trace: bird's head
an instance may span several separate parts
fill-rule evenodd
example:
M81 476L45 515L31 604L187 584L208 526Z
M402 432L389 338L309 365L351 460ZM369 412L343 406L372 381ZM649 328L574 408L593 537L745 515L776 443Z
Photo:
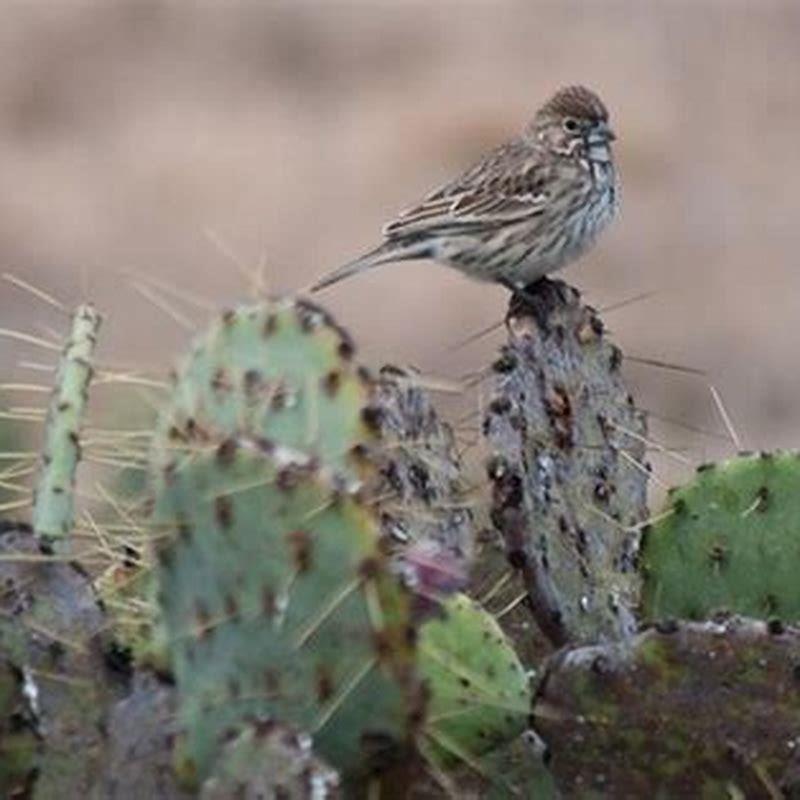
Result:
M538 111L526 131L527 135L546 145L555 152L565 155L571 155L577 151L581 151L598 160L610 160L610 144L616 137L609 124L609 116L605 105L595 93L583 86L570 86L557 91Z

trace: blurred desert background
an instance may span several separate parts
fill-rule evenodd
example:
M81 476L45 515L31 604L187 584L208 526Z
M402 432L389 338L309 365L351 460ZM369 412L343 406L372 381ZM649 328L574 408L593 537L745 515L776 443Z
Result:
M538 104L558 86L579 81L599 91L612 111L623 187L623 215L594 251L563 274L595 307L613 307L603 318L625 353L705 371L702 376L628 362L627 377L640 404L653 411L652 436L681 455L657 459L657 472L664 481L695 463L733 451L708 385L716 385L745 449L800 446L800 376L796 329L800 303L800 3L763 0L570 2L438 0L296 0L285 2L118 0L4 0L0 34L0 266L70 305L89 298L106 314L100 357L108 363L140 366L163 376L209 304L224 307L253 296L259 264L271 292L293 291L376 242L382 222L522 126ZM386 267L330 290L323 300L356 337L366 363L397 362L452 381L485 365L502 342L502 330L458 350L451 346L504 315L506 292L423 262ZM0 285L0 326L47 336L65 329L64 319L24 291L5 283ZM0 375L6 383L44 379L23 362L53 357L4 338L0 342ZM136 288L154 280L177 287L198 303L179 303L184 316L177 322ZM445 396L451 417L467 420L481 393ZM42 397L8 390L0 406L42 404Z

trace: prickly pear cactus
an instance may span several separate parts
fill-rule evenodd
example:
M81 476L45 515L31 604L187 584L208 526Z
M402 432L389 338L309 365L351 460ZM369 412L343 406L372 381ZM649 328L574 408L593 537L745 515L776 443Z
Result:
M426 681L430 697L427 720L424 729L424 740L427 753L440 766L452 766L459 763L476 764L479 756L499 745L512 740L524 730L530 713L531 693L529 677L495 619L467 596L458 593L444 603L441 618L428 621L421 628L418 652L420 674Z
M47 541L64 540L72 530L74 519L74 485L77 466L80 459L80 431L88 396L88 389L93 373L92 358L101 317L90 304L78 307L73 317L71 333L63 351L56 376L56 381L45 424L45 440L42 452L40 470L34 496L33 527L39 537Z
M548 764L565 798L613 797L622 800L647 797L684 798L781 798L797 790L797 737L800 726L800 694L797 690L800 637L798 629L734 618L722 623L676 623L645 631L627 642L585 647L563 652L548 665L533 710L534 725L547 743L550 757Z
M217 773L206 781L200 793L201 800L229 800L234 797L243 800L264 800L268 798L280 798L284 800L334 800L340 796L338 776L328 767L315 758L312 752L310 737L294 732L285 726L272 722L250 724L225 746Z
M317 752L347 778L369 770L407 748L422 710L414 669L414 634L410 597L390 568L373 505L359 494L367 468L364 456L372 434L369 378L352 363L352 344L321 310L305 304L279 303L228 313L198 343L176 380L175 398L163 419L154 457L155 522L165 531L157 552L158 601L167 651L179 692L179 715L184 729L178 764L187 785L208 778L218 758L223 735L249 718L276 718L309 733Z
M738 457L726 462L701 468L693 482L670 493L667 509L646 532L642 543L641 562L646 576L643 589L643 614L650 619L671 618L704 619L721 610L763 619L776 617L788 621L800 620L800 581L797 576L800 559L800 455L789 452Z
M569 640L592 640L630 635L635 629L634 609L639 587L635 564L638 525L646 518L645 420L625 388L619 372L621 354L604 336L602 324L592 309L581 304L578 293L561 282L543 280L531 288L533 304L515 298L509 313L509 341L493 367L492 392L483 428L491 452L487 469L493 485L492 519L504 537L508 559L521 570L537 622L547 636L558 646Z

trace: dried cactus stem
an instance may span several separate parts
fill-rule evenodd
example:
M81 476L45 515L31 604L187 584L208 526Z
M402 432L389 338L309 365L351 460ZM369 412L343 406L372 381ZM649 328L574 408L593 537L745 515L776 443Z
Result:
M73 316L69 340L63 350L49 407L45 427L45 436L40 469L34 496L33 527L40 540L49 543L66 539L74 524L74 485L77 467L81 456L80 431L88 397L88 390L93 374L92 357L102 316L91 305L85 304L78 307Z
M635 568L638 526L646 519L645 417L634 405L619 374L620 351L605 337L600 319L592 309L581 303L579 293L559 281L543 280L512 300L508 315L509 341L493 367L493 395L483 424L491 455L486 468L493 487L492 520L504 538L508 560L522 573L538 625L553 644L628 636L637 628L634 613L640 583Z

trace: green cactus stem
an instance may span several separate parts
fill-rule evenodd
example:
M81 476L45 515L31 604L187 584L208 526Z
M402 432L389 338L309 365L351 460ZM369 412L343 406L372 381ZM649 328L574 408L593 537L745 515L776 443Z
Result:
M34 494L33 525L35 531L42 541L49 543L58 542L63 548L74 524L74 486L77 468L81 456L80 441L81 426L88 398L88 389L93 375L92 358L102 317L89 303L77 308L73 316L70 335L62 353L45 424L45 440L43 446L40 469Z

